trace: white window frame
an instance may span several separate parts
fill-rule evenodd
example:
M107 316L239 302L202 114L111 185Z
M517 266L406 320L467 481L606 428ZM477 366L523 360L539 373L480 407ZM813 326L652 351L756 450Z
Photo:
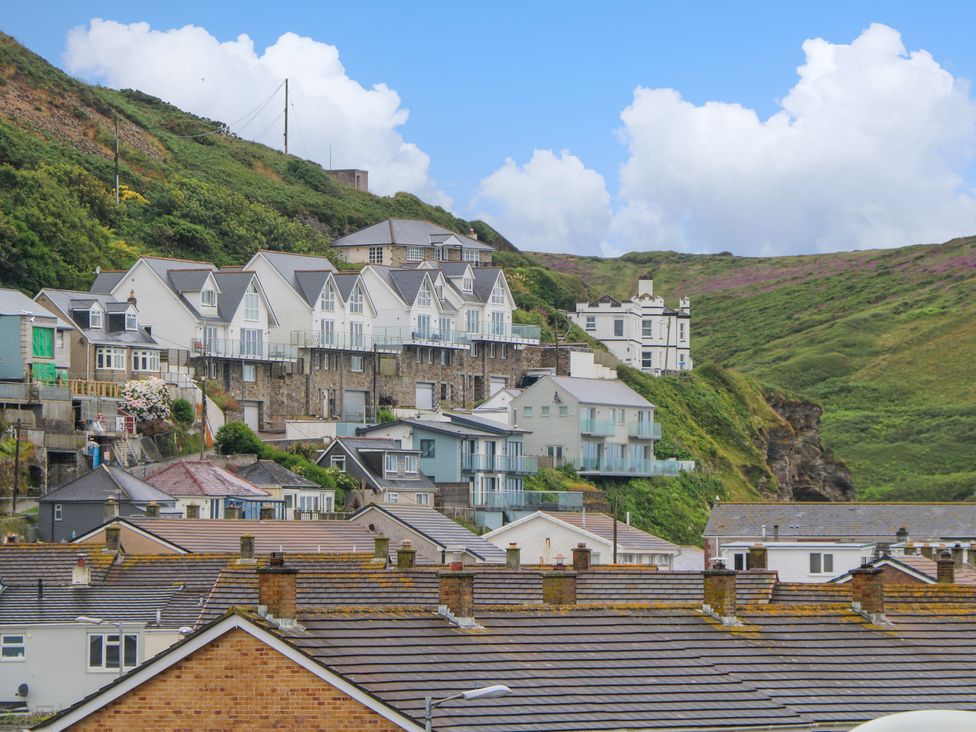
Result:
M585 315L585 321L584 328L586 332L596 332L596 315Z
M470 263L480 264L480 255L479 250L470 248L462 248L462 261Z
M809 574L814 575L834 575L834 554L831 552L809 552ZM814 567L815 563L820 569L815 572Z
M242 366L242 382L256 382L257 366L253 363L244 363Z
M335 468L341 471L341 472L345 472L346 456L344 455L331 455L330 458L330 467Z
M386 474L397 473L397 458L396 454L390 453L385 454L384 469Z
M244 298L244 320L251 322L255 322L259 320L259 299L256 284L252 281L245 293Z
M158 373L160 369L160 364L159 351L150 349L148 350L133 350L131 353L132 371Z
M218 340L218 329L214 326L203 326L203 343L205 352L212 353L215 351L215 347Z
M103 328L103 314L101 308L97 305L93 305L89 311L90 318L89 327L92 328Z
M385 504L386 503L395 505L399 503L399 494L396 492L387 492L384 497Z
M497 305L501 305L505 304L505 289L500 280L499 279L494 286L491 293L491 303Z
M117 347L107 346L98 346L96 349L96 369L101 370L108 370L125 371L126 367L126 349Z
M26 643L27 633L5 633L0 636L0 662L21 662L26 660Z
M547 405L543 405L541 408L541 414L540 416L544 418L550 416L550 407Z
M652 318L644 318L642 321L642 338L647 339L653 339L653 326L654 322Z
M138 330L138 317L136 313L126 312L125 315L125 330L130 331L134 331Z
M417 305L421 307L430 307L432 303L432 295L425 282L420 288L417 295Z
M491 314L491 323L492 335L501 336L505 335L505 313L500 311L493 311Z
M368 262L371 264L383 264L383 246L370 246L368 250Z
M426 492L418 492L415 496L416 505L427 506L432 505L430 500L431 494Z
M241 356L263 356L263 331L259 329L247 328L240 328L240 334Z
M362 355L354 354L350 356L350 372L360 373L364 371L364 358Z
M625 328L624 327L624 320L621 318L615 318L612 323L613 329L613 337L618 338L623 337Z
M408 474L416 474L418 471L418 460L417 456L408 454L409 455L404 455L404 472Z
M329 347L335 346L335 321L331 319L323 319L320 324L321 334L321 345Z
M109 665L107 657L109 648L113 646L118 647L119 663L123 668L134 668L139 665L138 655L139 651L139 638L137 633L122 632L121 638L117 631L113 633L88 633L86 670L98 672L109 671L117 674L119 670L119 665ZM92 665L91 653L94 639L100 639L101 645L101 665ZM131 664L125 662L125 648L130 638L135 645L135 662ZM116 638L113 643L112 638Z
M468 333L479 333L480 329L480 314L478 310L474 309L468 309L466 312L466 327Z
M524 406L523 409L523 418L531 418L533 415L533 406Z
M465 293L469 293L473 292L473 278L467 275L462 277L462 285L461 290Z
M63 521L63 504L59 503L55 503L53 509L53 515L55 521Z
M216 307L217 303L217 294L215 290L208 288L201 291L201 303L203 306Z
M641 366L642 370L653 370L653 351L646 350L648 351L642 351L641 358Z
M679 341L686 341L686 324L683 319L678 319L678 335Z
M323 289L320 295L320 310L327 312L332 312L335 308L335 293L331 285L327 284Z
M410 246L406 248L405 261L410 262L419 262L423 261L423 249L420 247L414 246Z
M357 283L352 289L349 300L350 312L360 314L364 312L364 298L361 286L361 283Z

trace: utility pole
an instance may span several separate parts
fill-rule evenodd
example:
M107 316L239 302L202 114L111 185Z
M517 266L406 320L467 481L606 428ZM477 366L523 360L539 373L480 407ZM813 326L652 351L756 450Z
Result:
M14 474L11 509L11 516L16 515L16 510L19 488L19 473L20 445L21 420L18 418L15 425L15 457Z
M614 497L612 502L613 524L613 543L612 562L615 566L617 563L617 501Z
M288 111L289 97L288 80L286 77L285 82L285 97L284 120L284 153L288 155Z
M115 136L114 162L115 166L115 201L117 205L120 199L119 192L119 164L120 160L119 149L119 135L118 116L117 111L114 114Z
M209 376L209 369L208 346L205 336L203 343L204 351L204 374L201 380L202 404L201 445L200 456L201 462L205 458L207 427L207 404L206 383Z

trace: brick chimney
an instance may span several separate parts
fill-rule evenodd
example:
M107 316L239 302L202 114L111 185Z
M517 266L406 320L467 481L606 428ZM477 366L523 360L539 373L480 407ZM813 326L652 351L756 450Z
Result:
M750 547L748 551L748 555L747 568L752 569L764 570L768 569L768 550L764 545L757 543Z
M227 505L224 510L224 520L235 520L240 518L240 510L237 506L233 505Z
M516 543L512 542L506 547L506 566L510 569L520 569L520 550Z
M929 543L923 543L921 547L921 555L929 559L933 559L934 549L933 545Z
M120 532L121 530L119 526L109 526L105 528L105 534L106 550L112 552L118 552L120 549Z
M397 551L397 569L403 569L413 568L415 566L416 550L409 539L403 539L400 546Z
M296 626L297 622L297 568L285 566L283 552L271 552L269 566L258 568L259 602L259 611L273 619L282 627Z
M558 569L542 573L542 580L543 602L548 605L554 605L559 606L576 604L577 598L577 572Z
M374 558L386 561L389 559L389 550L390 538L378 533L374 538Z
M260 509L260 520L274 520L274 507L267 505L262 505Z
M587 548L585 543L579 543L572 549L573 565L573 569L578 572L591 570L591 549Z
M107 523L108 522L119 516L119 501L114 497L110 497L103 503L103 522Z
M469 626L474 624L474 589L473 585L474 575L471 571L443 571L438 574L439 586L439 612L444 615L456 621L460 626Z
M255 543L253 535L242 535L240 538L240 555L239 560L243 562L251 562L255 561Z
M83 554L78 554L72 573L72 585L85 587L90 586L90 569L87 562L87 557Z
M883 570L868 565L864 565L856 569L851 570L852 602L854 609L868 618L872 623L885 622L884 611L884 599Z
M956 563L951 550L947 549L942 551L937 562L937 584L954 584Z
M186 504L186 519L199 519L200 513L200 508L199 504L194 503Z
M716 617L725 625L732 625L737 624L736 613L736 571L725 568L724 561L720 559L715 561L711 569L703 570L703 611Z
M152 500L147 503L145 511L145 516L151 518L155 518L159 516L160 509L159 504L154 500Z

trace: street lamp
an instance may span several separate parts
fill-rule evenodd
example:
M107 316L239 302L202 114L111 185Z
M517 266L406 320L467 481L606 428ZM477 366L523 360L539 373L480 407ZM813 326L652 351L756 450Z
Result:
M504 685L495 685L463 692L440 699L435 701L429 696L425 698L425 732L432 732L432 719L434 708L446 702L457 699L472 700L495 698L507 696L511 694L512 690L508 687Z
M119 675L122 675L124 668L125 642L125 637L123 631L123 625L121 622L107 621L103 619L86 616L79 616L75 618L75 622L96 625L100 625L109 624L114 626L117 630L119 642Z

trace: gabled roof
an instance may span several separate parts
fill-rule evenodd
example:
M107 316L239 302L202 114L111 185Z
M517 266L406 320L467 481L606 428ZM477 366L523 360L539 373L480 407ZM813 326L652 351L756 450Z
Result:
M42 317L55 319L59 329L68 329L72 327L56 315L19 291L7 289L0 289L0 315L10 315L17 316L21 315Z
M360 276L358 272L340 272L334 275L334 281L339 291L341 297L343 301L348 301L355 284L360 280Z
M95 617L110 622L156 623L156 613L173 603L176 595L185 594L177 587L127 587L94 584L87 586L75 586L67 585L47 587L39 594L36 588L28 587L4 588L0 594L0 624L6 625L50 623L70 623L80 616ZM184 610L174 618L167 618L159 627L178 627L195 622L197 612ZM190 594L190 608L200 602L201 595Z
M236 270L216 271L215 277L220 289L220 295L218 299L218 310L222 319L228 322L232 321L250 284L254 282L266 305L271 323L277 323L271 304L256 273Z
M485 303L489 302L494 286L502 274L501 268L493 267L481 267L473 269L474 277L474 294L481 302Z
M392 423L380 424L357 429L357 434L365 435L375 431L379 431L400 424L406 425L428 431L454 436L460 439L469 438L498 438L497 433L468 426L440 420L426 420L415 418L404 418Z
M127 272L124 270L101 270L97 275L90 288L91 293L98 293L107 294L112 292L124 277Z
M257 486L278 486L294 488L322 489L319 484L297 474L272 460L258 460L248 465L238 468L236 473Z
M385 477L371 468L362 453L372 451L404 453L419 455L419 450L402 447L399 440L382 438L348 437L336 437L316 460L319 465L327 466L328 460L338 448L352 459L363 474L370 488L376 492L405 490L427 492L436 491L436 487L419 468L415 478L406 479Z
M180 293L187 292L198 292L203 289L209 279L215 272L211 269L203 268L205 269L173 269L168 272L168 279L173 289Z
M269 497L268 493L244 479L225 469L208 462L192 461L178 461L148 478L146 482L175 497L205 496L210 497L237 497L257 499Z
M933 584L937 582L937 562L922 555L901 555L895 556L886 555L873 559L868 564L874 567L881 567L888 566L916 579L925 584ZM954 575L953 584L962 585L976 585L976 569L965 565L954 568ZM846 583L852 578L849 571L829 581L833 583Z
M90 544L83 546L59 543L0 544L0 582L4 587L19 586L30 586L35 592L39 580L43 582L43 587L71 584L73 569L80 554L85 556L91 571L91 581L95 582L103 578L115 559L116 554L103 551L104 546L99 544Z
M500 435L515 434L530 434L531 430L515 427L493 420L473 414L461 414L453 412L447 414L451 422L468 426L472 426L478 429L489 432L493 432Z
M331 244L335 247L381 245L416 246L428 247L441 244L448 236L455 236L465 248L493 251L494 248L478 240L457 233L428 221L390 218L338 239Z
M254 255L263 257L282 277L286 282L294 287L297 283L296 277L300 271L313 271L336 272L336 267L327 257L268 250L260 250Z
M137 330L121 330L109 332L107 327L97 328L82 328L80 323L74 321L72 311L89 310L96 302L107 312L126 312L132 305L128 302L119 300L112 295L50 288L43 288L36 297L45 296L58 308L91 343L103 344L139 345L150 347L159 345L141 324Z
M121 468L103 464L84 475L61 485L38 499L43 503L96 502L101 503L110 498L137 503L146 503L150 501L156 501L161 504L174 504L173 497L144 481L137 478Z
M368 504L354 514L354 518L375 511L386 514L402 525L416 532L431 541L443 551L463 547L467 552L488 563L504 563L506 558L505 551L491 544L433 508L418 506L407 506L383 504Z
M368 265L367 269L375 274L407 307L411 307L415 301L423 283L427 280L431 294L432 301L437 300L429 270L396 268L380 265Z
M326 284L330 278L331 272L327 270L308 270L295 272L295 282L294 286L308 304L312 307L314 307Z
M590 404L639 408L653 408L654 405L622 382L615 379L598 379L545 375L525 390L550 388L554 384L565 390L582 404Z
M182 291L177 285L189 287L192 283L200 284L197 279L217 272L216 266L209 262L164 258L166 257L142 256L132 267L142 263L154 273L163 285L169 288L176 298L192 316L199 320L207 322L226 322L222 316L214 316L201 313L183 293L195 290L187 289Z

